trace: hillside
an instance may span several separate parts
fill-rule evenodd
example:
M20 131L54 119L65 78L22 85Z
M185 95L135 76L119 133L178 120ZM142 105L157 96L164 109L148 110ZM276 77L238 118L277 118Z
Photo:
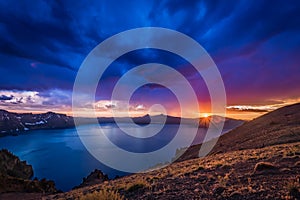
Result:
M244 149L258 148L266 146L296 142L300 141L300 103L288 106L287 106L266 114L256 119L252 120L222 136L221 138L215 147L213 153L230 151Z
M260 200L271 199L300 199L300 142L297 143L285 144L257 149L242 150L208 156L204 158L200 158L174 163L162 169L142 174L136 174L128 176L87 187L76 189L66 193L47 196L44 199L104 199L108 196L112 199L119 199L116 197L122 197L129 200L134 199L188 199L238 199L255 199Z
M236 128L221 136L218 141L211 154L214 154L220 152L225 152L237 150L259 148L279 144L283 144L295 142L300 141L300 103L295 104L280 108L274 111L270 112L255 119L251 121L246 122L242 125ZM196 145L189 148L183 156L179 159L180 161L198 157L200 145Z

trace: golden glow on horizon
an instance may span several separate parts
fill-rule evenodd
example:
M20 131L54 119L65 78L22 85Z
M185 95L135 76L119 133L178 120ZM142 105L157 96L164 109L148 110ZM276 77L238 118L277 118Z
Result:
M227 117L236 119L247 120L251 120L260 116L267 113L261 112L250 112L232 111L227 111L226 116ZM18 110L16 110L1 108L10 112L23 113L31 113L35 114L44 113L50 111L49 109L48 109L44 111L39 110L39 111ZM52 112L54 112L68 115L69 116L73 116L72 110L59 110L61 111L56 110L52 110ZM113 115L106 113L108 112L96 112L96 116L99 117L110 117ZM130 113L130 116L133 117L140 117L145 115L148 113L142 113L138 112L140 113ZM93 117L89 111L83 111L81 115L83 117ZM206 113L199 116L202 117L206 118L213 114L212 113L208 114ZM179 116L174 112L171 114L169 115L173 116ZM196 118L194 117L189 117L192 118Z
M228 105L226 113L226 117L237 119L246 120L251 120L267 113L262 111L267 108L271 111L281 107L300 102L300 99L288 99L290 100L281 101L282 103L269 104L257 106L253 105ZM52 108L50 107L30 107L32 106L21 107L22 104L18 104L18 106L14 107L10 106L8 107L5 105L0 105L0 109L3 109L11 112L22 113L33 113L35 114L40 113L44 113L50 111L63 114L67 114L69 116L73 116L72 109L70 106L65 106ZM201 113L197 112L188 112L183 114L183 117L188 118L200 118L198 117L206 118L212 115L220 115L217 113L210 113L210 104L202 104L199 110L201 110ZM149 112L147 108L139 104L130 109L129 113L131 117L138 117L146 115ZM103 109L97 110L97 108L95 113L97 117L111 117L112 113L110 109ZM93 110L87 108L82 110L81 117L93 117ZM168 110L168 115L177 117L181 115L180 111L174 108L173 110ZM151 113L151 115L160 114L160 113Z

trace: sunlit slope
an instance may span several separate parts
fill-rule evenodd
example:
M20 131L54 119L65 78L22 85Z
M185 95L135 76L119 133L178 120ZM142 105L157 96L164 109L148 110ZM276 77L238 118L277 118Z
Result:
M252 149L279 144L290 143L300 141L300 103L295 104L280 108L274 111L270 112L251 121L246 122L242 125L223 135L219 139L211 154L230 151L246 149ZM198 157L200 145L196 145L189 148L185 153L178 161L180 161Z

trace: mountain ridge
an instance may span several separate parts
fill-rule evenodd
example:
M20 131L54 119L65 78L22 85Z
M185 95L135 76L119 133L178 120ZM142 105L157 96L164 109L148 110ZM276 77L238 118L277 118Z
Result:
M54 129L62 129L71 128L75 127L74 118L65 114L62 114L49 111L49 112L37 114L27 113L17 113L11 112L4 110L0 110L0 136L11 135L16 135L22 132L33 130ZM117 118L117 121L123 123L128 123L133 122L140 125L146 125L150 123L150 122L155 123L178 124L180 123L194 125L198 124L199 128L207 128L208 124L206 124L204 119L209 119L207 118L202 118L198 119L194 118L183 118L166 115L155 115L153 116L147 115L140 117L135 117L131 118L123 117ZM218 120L214 123L219 123L223 120L224 122L224 129L231 129L245 122L242 120L237 120L230 118L222 118L222 120ZM111 117L97 117L99 123L116 123L115 118ZM90 124L95 122L89 118L81 118L76 118L76 124L79 123L79 125L84 124Z

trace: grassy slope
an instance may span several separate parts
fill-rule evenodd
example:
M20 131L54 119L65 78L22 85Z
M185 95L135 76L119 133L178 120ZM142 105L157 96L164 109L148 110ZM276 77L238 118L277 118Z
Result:
M253 120L245 123L241 126L236 128L220 137L216 145L211 153L212 154L237 150L259 148L272 145L279 144L283 144L295 142L300 141L300 103L299 103L281 108L274 111L266 114ZM198 156L200 145L196 145L189 148L186 152L179 160L180 161L186 160L199 157Z
M45 197L45 199L77 199L86 194L92 193L96 191L111 190L116 191L121 195L127 199L273 199L288 199L294 186L299 191L300 167L300 142L296 143L284 144L264 148L235 151L208 156L204 158L199 158L176 163L162 169L142 174L136 174L96 185L78 189L65 193Z

